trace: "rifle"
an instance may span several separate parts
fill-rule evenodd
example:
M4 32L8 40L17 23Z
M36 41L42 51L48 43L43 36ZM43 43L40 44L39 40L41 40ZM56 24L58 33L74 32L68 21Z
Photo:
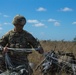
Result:
M40 48L9 48L8 46L8 50L13 51L22 52L26 52L30 53L34 50L36 50L36 51ZM1 47L0 45L0 51L4 50L3 49L2 45Z
M43 63L46 59L46 58L42 60L37 66L35 70L36 71Z
M58 59L54 57L53 56L53 52L55 51L50 51L52 52L48 52L44 59L39 63L41 64L38 64L35 70L36 71L45 61L45 59L46 61L49 56L50 58L50 59L58 61Z

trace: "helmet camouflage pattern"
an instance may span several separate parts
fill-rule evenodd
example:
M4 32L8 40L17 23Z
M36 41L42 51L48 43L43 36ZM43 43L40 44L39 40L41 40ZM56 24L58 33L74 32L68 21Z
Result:
M16 15L14 18L12 23L15 25L25 25L26 23L26 18L25 17L20 15Z

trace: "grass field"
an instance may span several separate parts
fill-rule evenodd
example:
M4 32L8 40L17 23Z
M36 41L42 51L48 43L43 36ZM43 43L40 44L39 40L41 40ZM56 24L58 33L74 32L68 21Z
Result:
M60 41L40 41L41 44L44 50L44 52L49 52L50 50L54 50L55 48L55 51L59 51L57 50L62 51L75 53L73 54L76 55L76 43L72 42ZM40 63L43 58L43 56L35 51L33 51L33 53L29 55L29 59L31 63L32 61L35 65L34 69L32 70L34 70L36 66ZM38 70L34 72L34 75L41 75L40 71ZM64 73L63 75L65 75Z

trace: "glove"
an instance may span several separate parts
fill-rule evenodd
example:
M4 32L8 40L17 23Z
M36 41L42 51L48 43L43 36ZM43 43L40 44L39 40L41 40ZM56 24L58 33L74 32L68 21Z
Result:
M41 54L45 53L44 52L43 48L41 47L40 47L35 51L37 51Z

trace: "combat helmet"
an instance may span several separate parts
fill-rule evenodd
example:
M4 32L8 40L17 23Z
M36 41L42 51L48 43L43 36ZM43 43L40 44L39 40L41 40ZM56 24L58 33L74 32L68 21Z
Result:
M25 25L26 23L26 18L25 17L20 15L16 15L13 20L13 22L12 20L13 25Z

